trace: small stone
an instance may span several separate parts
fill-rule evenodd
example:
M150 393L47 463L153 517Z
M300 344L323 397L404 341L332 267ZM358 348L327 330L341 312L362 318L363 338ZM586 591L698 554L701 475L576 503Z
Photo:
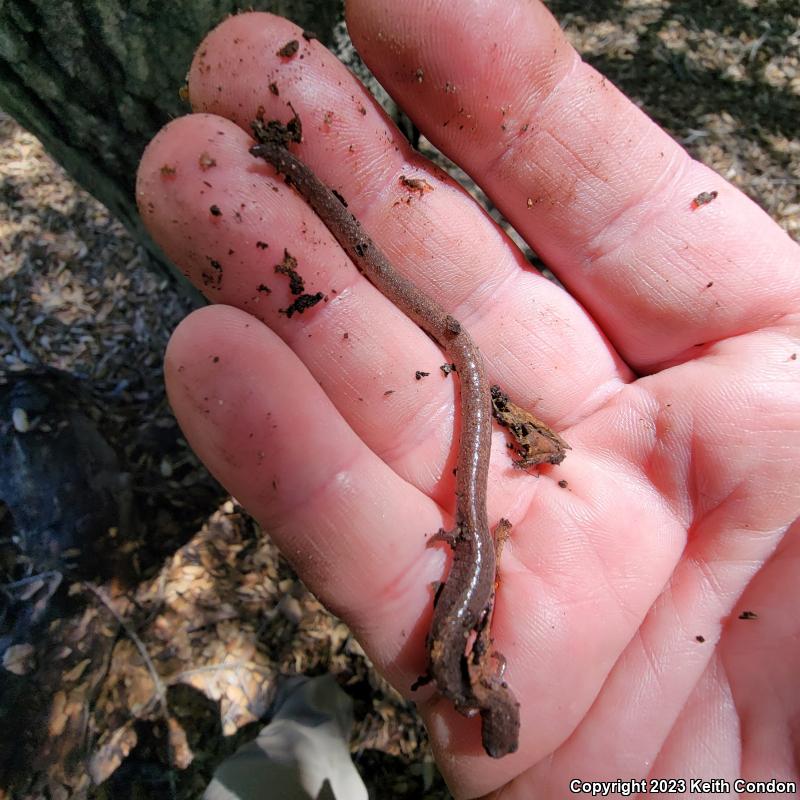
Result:
M12 412L12 420L15 430L20 433L27 433L30 429L30 422L26 410L17 406Z

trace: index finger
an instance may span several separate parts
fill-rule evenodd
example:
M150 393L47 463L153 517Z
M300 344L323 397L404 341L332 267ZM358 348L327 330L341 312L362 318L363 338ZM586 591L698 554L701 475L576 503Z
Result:
M476 179L504 214L591 313L629 363L644 371L691 356L695 345L736 335L770 324L796 309L800 292L800 256L796 244L754 203L708 168L692 160L682 148L594 69L581 62L550 13L536 0L466 0L453 15L449 4L410 0L400 5L348 0L349 32L368 65L429 138ZM434 47L429 31L438 32Z

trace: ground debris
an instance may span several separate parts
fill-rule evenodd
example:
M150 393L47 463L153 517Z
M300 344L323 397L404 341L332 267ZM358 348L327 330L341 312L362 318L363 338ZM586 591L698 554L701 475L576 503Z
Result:
M215 763L232 748L237 734L265 717L281 676L330 671L347 690L361 699L353 744L357 752L374 747L389 755L411 758L426 740L409 705L375 673L347 627L327 612L296 578L267 535L233 501L226 501L189 542L168 558L160 571L127 590L111 582L102 587L75 580L67 591L80 610L57 618L34 640L15 652L9 667L27 664L26 689L19 698L37 694L43 735L27 743L26 762L37 765L33 774L26 770L27 785L15 797L31 800L52 783L69 788L71 798L111 779L146 737L166 772L188 771L193 775ZM192 734L205 726L172 697L183 686L209 701L223 738L199 739ZM293 600L294 614L284 613L286 598ZM58 654L58 658L36 658L36 654ZM195 755L202 752L202 763L194 767Z
M508 396L497 386L491 386L492 414L500 425L507 429L513 440L511 446L518 457L514 462L515 466L523 469L544 464L558 465L565 459L566 451L572 448L554 431L545 423L526 410L509 401Z

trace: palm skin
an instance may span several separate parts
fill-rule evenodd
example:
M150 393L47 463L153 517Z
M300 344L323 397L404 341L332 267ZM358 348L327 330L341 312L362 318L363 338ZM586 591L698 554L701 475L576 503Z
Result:
M173 122L154 139L141 161L138 186L139 207L155 238L215 304L193 314L176 330L165 358L168 393L187 438L211 470L268 530L318 597L350 624L377 666L404 694L424 668L432 584L448 569L445 548L425 545L453 510L457 380L441 376L442 352L362 278L296 193L248 154L249 123L263 105L266 117L290 118L290 102L303 122L304 140L296 152L339 192L393 262L465 324L482 349L490 379L562 434L572 448L564 464L529 474L513 469L499 429L493 443L488 516L514 523L501 558L493 637L508 662L507 679L522 705L520 751L496 762L482 754L477 720L466 720L430 691L416 693L442 769L456 797L565 797L571 780L645 778L798 779L800 752L800 625L798 621L800 368L797 315L800 302L798 247L751 202L687 155L593 70L580 63L549 14L535 2L467 0L455 16L446 2L351 0L347 9L351 35L367 63L428 136L476 179L569 289L569 294L534 273L488 218L440 171L413 154L367 95L329 53L285 20L262 13L229 18L199 47L188 82L195 114ZM328 301L292 319L279 312L291 302L286 279L273 273L285 250L297 259L309 293L325 291ZM302 43L294 58L277 53L292 38ZM705 206L691 200L710 190L719 194ZM425 180L415 192L399 176Z

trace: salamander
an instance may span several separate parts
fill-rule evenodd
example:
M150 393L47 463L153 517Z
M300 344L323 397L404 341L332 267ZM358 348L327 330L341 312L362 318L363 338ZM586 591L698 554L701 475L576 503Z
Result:
M338 196L320 181L311 168L289 151L288 144L302 140L300 121L296 114L287 125L258 118L252 124L257 144L250 148L250 153L267 161L304 198L359 269L391 302L436 340L456 366L460 384L461 429L456 472L456 508L454 529L447 531L440 530L433 538L447 541L454 551L451 569L436 598L428 644L428 673L441 694L451 700L457 710L467 716L481 714L483 747L490 756L498 758L517 750L519 729L519 705L502 678L503 657L492 651L489 633L495 593L496 567L495 545L488 525L486 500L492 419L490 388L479 349L461 323L412 282L395 269Z

